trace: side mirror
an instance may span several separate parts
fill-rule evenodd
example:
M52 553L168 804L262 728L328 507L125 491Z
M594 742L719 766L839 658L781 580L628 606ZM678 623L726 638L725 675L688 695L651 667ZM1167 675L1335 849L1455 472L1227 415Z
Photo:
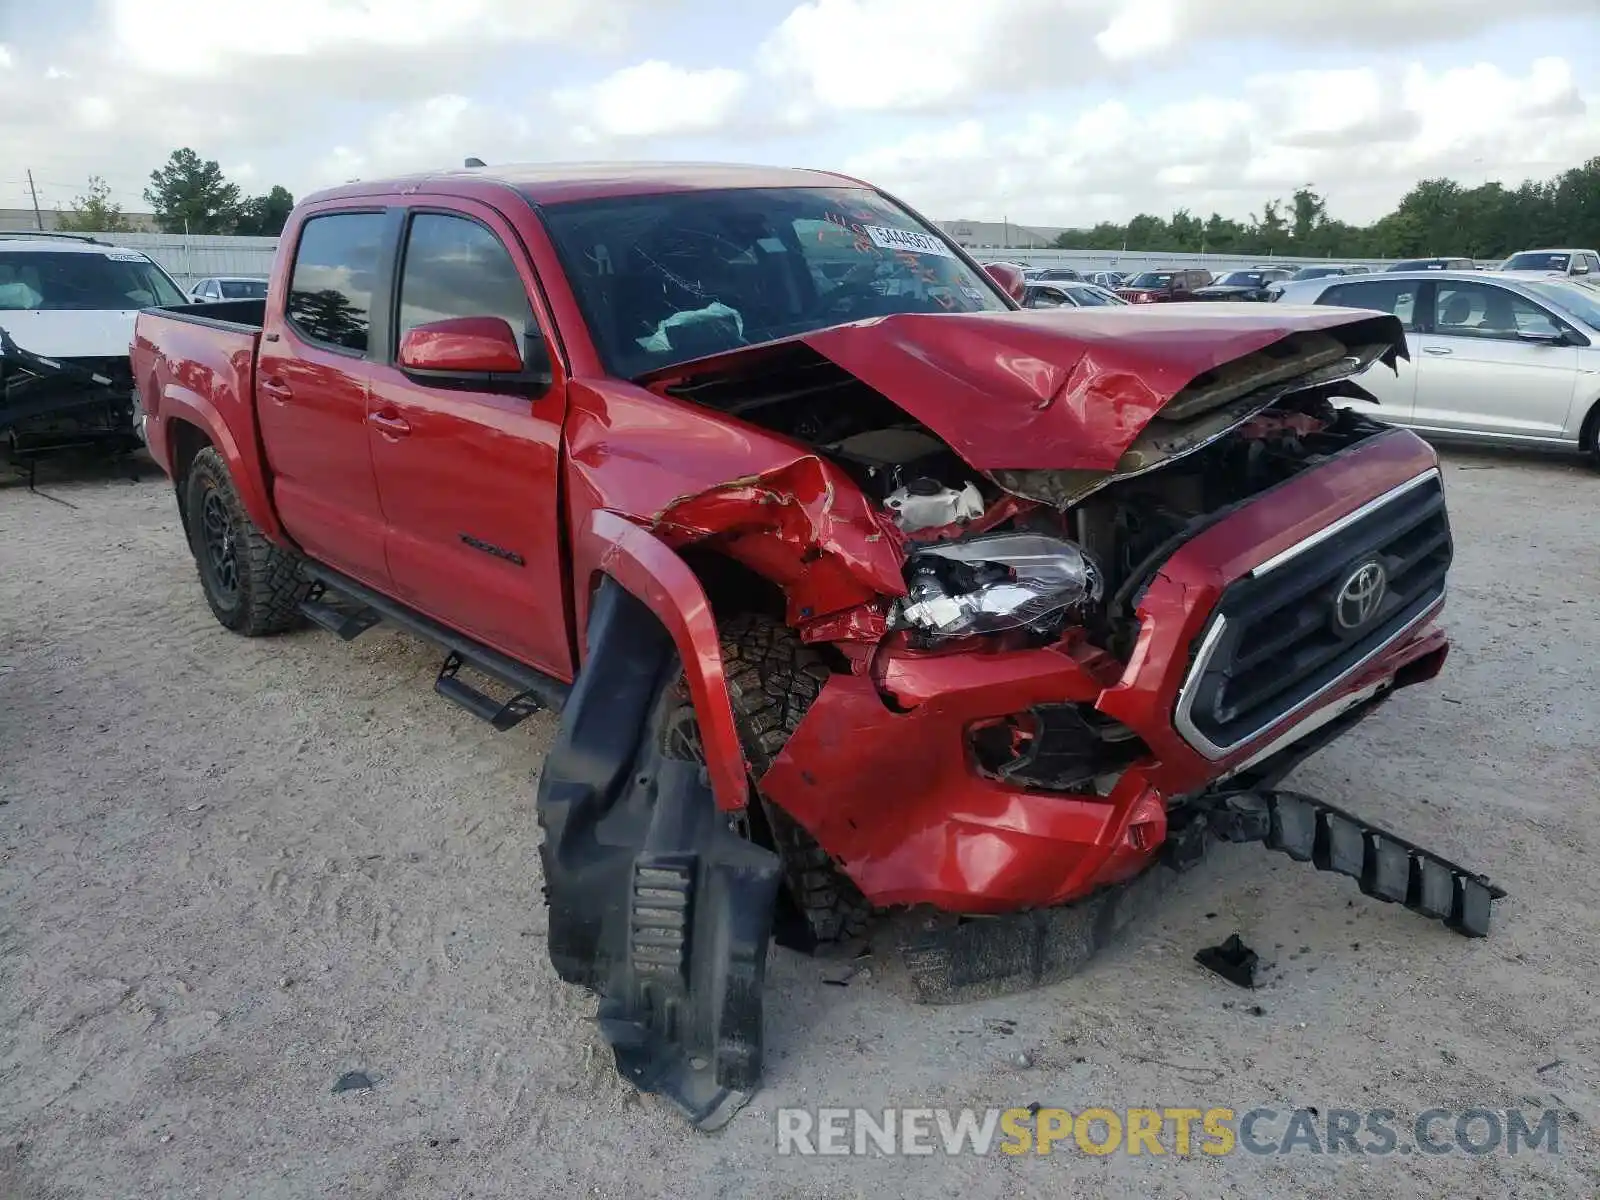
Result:
M509 323L501 317L486 316L453 318L416 326L403 336L397 358L400 369L417 380L441 386L512 392L540 390L550 384L552 376L548 351L542 338L532 332L520 341Z
M994 282L1014 300L1020 303L1023 298L1025 287L1025 277L1020 270L1010 264L995 263L984 266L984 270Z
M1557 347L1569 344L1568 336L1564 330L1518 330L1518 336L1520 340L1540 345Z

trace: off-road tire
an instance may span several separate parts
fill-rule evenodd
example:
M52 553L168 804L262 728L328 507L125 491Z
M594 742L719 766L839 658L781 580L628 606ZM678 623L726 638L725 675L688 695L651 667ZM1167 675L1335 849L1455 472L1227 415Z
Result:
M729 697L743 748L757 779L771 766L831 674L820 656L777 620L753 615L736 615L726 620L720 631L720 645ZM781 861L786 889L816 942L837 942L859 936L867 925L872 908L861 892L806 830L778 806L761 797L762 812Z
M206 600L219 623L229 630L252 637L281 633L301 623L299 605L311 587L296 556L271 543L249 518L221 455L210 446L196 454L182 483L186 529ZM207 516L209 504L213 518L224 516L231 528L232 589L228 588L208 552Z

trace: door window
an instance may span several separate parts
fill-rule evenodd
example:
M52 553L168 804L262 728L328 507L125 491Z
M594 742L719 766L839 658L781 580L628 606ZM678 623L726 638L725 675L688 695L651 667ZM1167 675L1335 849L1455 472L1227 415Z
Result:
M469 219L441 214L420 213L411 222L400 285L400 338L416 326L450 318L495 316L505 319L519 339L532 328L533 315L526 292L509 251L491 231Z
M1438 285L1435 330L1438 335L1514 341L1524 332L1546 335L1560 334L1561 329L1546 310L1520 295L1494 285L1475 282L1442 282Z
M1415 331L1415 303L1418 284L1413 281L1396 281L1368 280L1331 286L1323 292L1317 303L1324 305L1369 309L1390 313L1400 318L1406 330Z
M289 323L301 334L314 341L364 353L368 344L372 297L376 282L384 220L379 213L343 213L310 218L302 229L296 253L286 310Z

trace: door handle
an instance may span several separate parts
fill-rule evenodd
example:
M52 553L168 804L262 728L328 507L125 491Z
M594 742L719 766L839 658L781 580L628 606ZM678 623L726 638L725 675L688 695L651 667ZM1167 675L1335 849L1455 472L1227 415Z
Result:
M267 377L259 382L257 386L258 392L279 403L285 403L293 399L293 391L283 380L277 377Z
M1424 353L1436 356L1446 356L1454 353L1450 348L1437 346L1425 346L1423 349Z
M408 422L392 411L382 411L369 414L367 421L387 436L395 438L404 437L412 431Z

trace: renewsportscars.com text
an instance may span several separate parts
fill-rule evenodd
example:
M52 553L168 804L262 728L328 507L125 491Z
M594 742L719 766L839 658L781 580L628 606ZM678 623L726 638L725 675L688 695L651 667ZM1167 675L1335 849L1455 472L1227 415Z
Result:
M1431 1109L1407 1117L1389 1109L1361 1110L1317 1107L1248 1109L1180 1107L1114 1109L1096 1106L1077 1111L1033 1105L1025 1108L955 1109L933 1108L779 1108L776 1115L776 1150L781 1155L888 1156L1076 1153L1099 1156L1331 1154L1372 1156L1407 1155L1560 1153L1561 1114L1551 1109Z

